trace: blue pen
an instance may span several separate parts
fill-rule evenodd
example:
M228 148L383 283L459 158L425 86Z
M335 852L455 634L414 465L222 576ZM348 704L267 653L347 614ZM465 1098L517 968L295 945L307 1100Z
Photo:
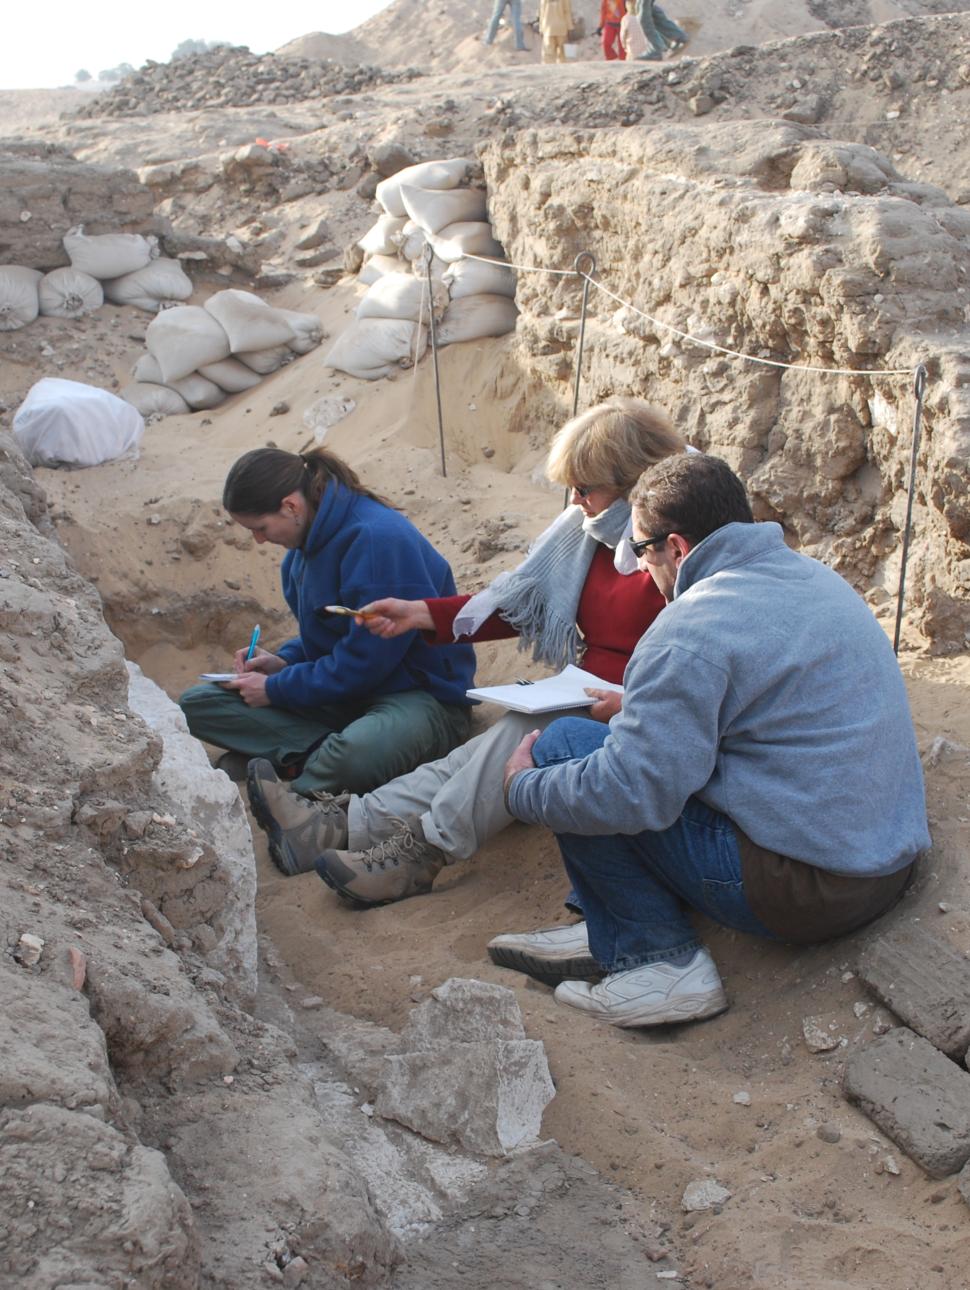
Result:
M246 656L246 662L250 661L254 656L260 636L261 629L258 623L253 630L251 639Z

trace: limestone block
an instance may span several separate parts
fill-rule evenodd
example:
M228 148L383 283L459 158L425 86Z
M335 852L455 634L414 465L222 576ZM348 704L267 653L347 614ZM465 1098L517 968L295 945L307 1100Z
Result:
M171 806L172 812L205 837L215 854L225 887L224 904L212 922L220 941L206 956L210 964L224 973L233 992L242 1000L251 999L257 988L257 956L255 910L256 872L250 827L237 789L227 776L212 768L200 743L190 735L180 708L136 666L129 662L129 705L163 740L162 758L153 778L153 787Z
M923 1039L902 1026L853 1054L847 1063L844 1078L844 1091L881 1128L932 1177L941 1178L959 1171L970 1158L970 1076Z
M954 1060L963 1061L970 1044L970 963L961 955L917 924L910 923L875 935L864 948L857 969L860 977L879 999L912 1029Z
M439 1043L471 1043L501 1040L525 1040L526 1034L518 1005L513 992L503 987L470 979L452 978L431 992L430 996L411 1012L410 1020L401 1037L403 1046L406 1050L427 1048Z
M500 1156L537 1140L540 1131L542 1112L555 1093L541 1041L501 1040L472 1043L443 1043L411 1053L387 1056L375 1108L382 1117L395 1120L435 1141L460 1143L464 1148L480 1154Z

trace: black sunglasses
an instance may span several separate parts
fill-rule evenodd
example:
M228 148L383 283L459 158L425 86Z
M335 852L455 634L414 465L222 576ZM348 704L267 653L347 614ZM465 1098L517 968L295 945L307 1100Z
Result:
M582 499L585 499L593 490L594 492L596 486L578 485L573 485L571 490L576 493L576 495Z
M629 544L636 558L640 559L649 548L664 542L669 538L670 533L666 533L647 538L639 541L632 538L628 539Z

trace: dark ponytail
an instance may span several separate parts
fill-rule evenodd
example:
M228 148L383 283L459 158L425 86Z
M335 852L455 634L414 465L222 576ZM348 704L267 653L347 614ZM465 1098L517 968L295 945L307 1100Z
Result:
M223 489L223 506L230 514L259 515L279 512L284 498L295 492L301 492L313 510L318 508L327 486L333 479L352 491L388 506L392 505L387 500L364 486L355 471L345 462L330 450L320 447L301 455L276 448L259 448L246 453L235 462L228 474Z

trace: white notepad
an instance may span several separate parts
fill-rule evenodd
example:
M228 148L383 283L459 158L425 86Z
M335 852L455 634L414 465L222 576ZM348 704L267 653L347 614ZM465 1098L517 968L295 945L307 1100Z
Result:
M200 679L205 681L216 682L223 682L232 681L238 679L238 674L234 672L212 672L200 674Z
M560 674L528 684L509 684L468 689L467 697L499 704L513 711L525 713L538 713L578 707L588 707L597 701L584 692L586 687L623 693L623 687L606 681L573 665L568 665Z

